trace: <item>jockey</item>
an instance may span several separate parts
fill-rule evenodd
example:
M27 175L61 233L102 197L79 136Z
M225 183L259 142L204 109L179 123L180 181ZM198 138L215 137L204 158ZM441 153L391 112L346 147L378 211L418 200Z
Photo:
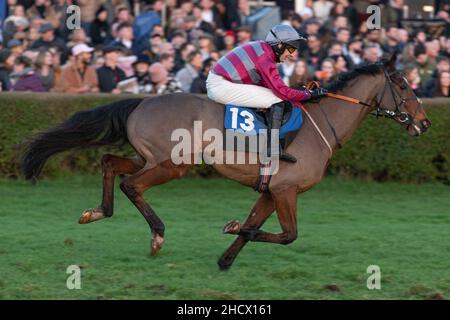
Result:
M276 25L270 31L266 37L265 41L258 41L250 42L235 48L220 59L208 75L207 82L207 93L209 98L219 103L252 108L270 108L268 114L268 129L280 129L282 122L285 106L289 106L291 101L296 102L318 98L326 94L326 90L322 88L311 90L297 90L289 88L283 81L278 71L277 63L283 62L287 59L293 59L296 50L302 51L306 46L307 40L299 35L293 28L287 25ZM296 162L296 158L286 152L280 143L280 159L285 161ZM270 137L267 144L268 152L270 156Z

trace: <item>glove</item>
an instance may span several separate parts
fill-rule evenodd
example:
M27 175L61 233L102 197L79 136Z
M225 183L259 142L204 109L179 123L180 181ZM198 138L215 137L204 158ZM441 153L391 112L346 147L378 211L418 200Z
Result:
M328 90L324 88L317 88L313 90L309 90L310 95L312 100L317 99L323 96L326 96L328 92Z

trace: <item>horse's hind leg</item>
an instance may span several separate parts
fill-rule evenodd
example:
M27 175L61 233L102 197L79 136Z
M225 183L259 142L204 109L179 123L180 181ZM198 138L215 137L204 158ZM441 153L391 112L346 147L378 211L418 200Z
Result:
M125 158L108 154L103 156L101 161L102 165L103 183L103 196L101 205L96 209L88 209L83 212L79 220L79 224L84 224L99 220L113 215L114 184L114 180L117 175L126 174L131 175L142 169L145 163L141 158Z
M262 194L252 209L250 214L245 222L242 227L250 229L259 229L273 212L275 209L274 203L270 194ZM228 270L231 266L235 259L239 253L249 240L242 236L238 236L238 237L219 259L218 263L220 270Z
M168 161L150 169L144 168L135 174L126 178L121 182L120 187L121 189L142 214L148 223L153 234L151 245L151 252L153 256L160 250L164 242L164 235L165 227L163 223L143 197L144 192L151 187L165 183L175 178L181 177L187 170L191 166L175 166Z

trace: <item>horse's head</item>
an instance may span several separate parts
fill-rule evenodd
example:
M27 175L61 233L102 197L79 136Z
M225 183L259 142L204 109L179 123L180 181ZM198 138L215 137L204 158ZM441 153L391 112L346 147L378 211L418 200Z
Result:
M384 87L381 92L377 97L377 113L380 113L393 119L407 129L408 133L413 136L417 136L422 134L431 126L431 122L427 117L422 105L422 101L417 97L404 76L395 68L396 54L393 54L390 59L382 61L385 80Z

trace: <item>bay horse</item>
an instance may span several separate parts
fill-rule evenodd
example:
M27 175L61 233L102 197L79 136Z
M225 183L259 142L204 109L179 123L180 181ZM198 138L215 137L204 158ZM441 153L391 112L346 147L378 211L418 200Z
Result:
M164 242L164 224L144 198L143 193L149 188L183 176L193 165L188 163L175 164L171 159L171 151L175 145L170 136L177 129L182 128L195 135L193 121L201 121L203 131L213 128L223 131L224 119L224 106L203 97L181 93L140 99L127 99L104 106L76 113L64 122L36 136L28 143L21 162L22 170L26 179L36 179L48 158L57 153L72 149L123 143L129 142L137 154L132 159L106 154L101 159L103 178L103 196L101 205L96 209L85 209L78 222L82 224L113 216L114 179L117 175L124 175L119 187L145 218L152 232L151 255L157 254ZM267 193L262 193L251 210L247 219L242 225L236 220L225 225L224 232L238 236L219 259L218 264L221 270L227 270L248 241L267 242L287 245L297 239L297 196L311 188L322 180L331 158L342 144L346 143L366 116L373 111L395 120L413 136L422 135L431 125L420 101L415 95L407 81L395 67L395 56L388 60L374 64L357 67L352 71L345 73L327 87L330 92L352 98L339 100L334 97L325 97L318 101L311 101L304 104L311 118L306 118L301 129L288 135L290 142L286 150L298 159L297 163L280 162L278 172L273 175ZM259 177L259 168L257 164L213 164L214 168L222 175L249 187L255 187ZM275 210L283 232L276 234L259 230L263 224Z

